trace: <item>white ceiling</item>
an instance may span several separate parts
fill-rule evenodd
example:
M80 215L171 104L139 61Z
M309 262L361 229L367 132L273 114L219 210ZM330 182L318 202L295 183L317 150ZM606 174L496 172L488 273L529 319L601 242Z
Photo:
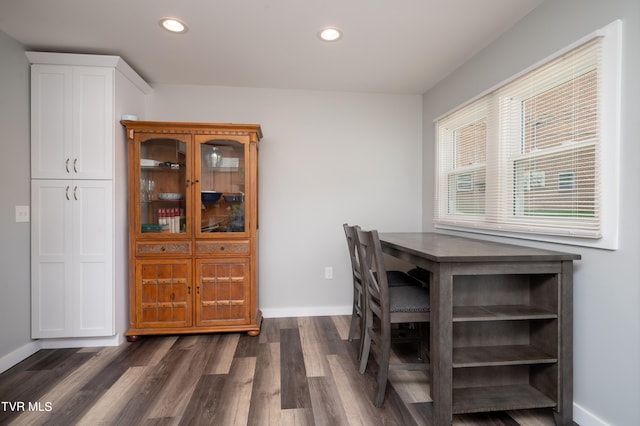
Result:
M120 55L150 83L234 86L267 88L421 94L494 40L545 0L202 0L0 0L0 30L24 45L27 50L35 50ZM171 34L161 29L157 21L168 16L179 18L188 24L188 33L179 35ZM323 26L337 26L345 32L343 39L334 43L321 42L316 34Z

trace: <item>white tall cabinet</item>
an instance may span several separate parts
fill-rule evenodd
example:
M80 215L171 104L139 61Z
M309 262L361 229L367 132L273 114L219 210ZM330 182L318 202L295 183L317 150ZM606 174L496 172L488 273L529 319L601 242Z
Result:
M126 139L119 121L122 114L144 116L144 95L151 90L145 81L118 56L64 54L43 52L27 52L31 67L31 260L32 338L75 338L116 336L123 333L127 325L126 287L127 283L127 184Z

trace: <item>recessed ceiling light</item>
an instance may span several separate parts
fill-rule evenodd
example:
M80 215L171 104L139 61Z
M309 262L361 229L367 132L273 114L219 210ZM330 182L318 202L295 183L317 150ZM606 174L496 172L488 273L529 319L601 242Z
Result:
M329 27L322 29L318 34L318 35L322 40L327 41L335 41L339 40L342 36L342 31L339 29L335 27Z
M160 20L160 25L165 29L171 32L178 33L183 33L187 31L186 25L181 21L175 18L164 18Z

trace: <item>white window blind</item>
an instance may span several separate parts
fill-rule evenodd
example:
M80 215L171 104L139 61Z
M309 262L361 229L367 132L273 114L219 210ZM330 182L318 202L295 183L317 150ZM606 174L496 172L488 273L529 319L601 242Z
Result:
M603 59L609 56L604 32L600 32L504 83L436 121L437 155L436 197L434 217L435 226L474 230L479 232L527 234L532 238L545 235L594 240L601 240L610 227L604 223L603 212L610 212L610 206L603 210L604 189L612 184L604 182L607 173L618 173L603 158L613 158L610 154L603 155L603 147L614 142L611 130L603 134L602 128L612 128L604 121L612 119L612 113L603 113L606 106L611 104L611 96L604 93L612 86L605 81L612 68Z

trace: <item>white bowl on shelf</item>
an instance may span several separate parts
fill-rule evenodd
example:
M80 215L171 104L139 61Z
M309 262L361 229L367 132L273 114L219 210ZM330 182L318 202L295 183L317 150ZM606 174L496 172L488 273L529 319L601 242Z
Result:
M158 193L158 199L161 200L178 200L182 199L182 194L180 193Z

